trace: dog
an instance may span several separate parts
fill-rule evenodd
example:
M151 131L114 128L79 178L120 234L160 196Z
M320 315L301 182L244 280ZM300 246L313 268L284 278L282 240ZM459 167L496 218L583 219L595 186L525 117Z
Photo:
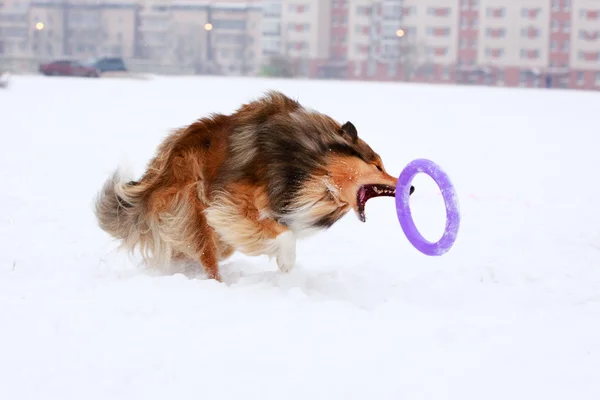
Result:
M218 264L237 251L249 256L267 255L275 258L280 271L287 272L294 267L296 259L296 241L330 227L352 209L362 222L366 222L365 205L369 199L379 196L395 196L396 178L388 174L379 155L360 137L351 121L341 124L325 114L309 109L280 92L268 91L259 98L242 105L230 115L212 114L171 132L159 146L142 177L136 181L126 179L118 168L104 184L95 201L95 212L100 228L121 242L121 247L133 252L137 248L147 266L163 267L174 261L181 261L202 267L208 278L222 281Z

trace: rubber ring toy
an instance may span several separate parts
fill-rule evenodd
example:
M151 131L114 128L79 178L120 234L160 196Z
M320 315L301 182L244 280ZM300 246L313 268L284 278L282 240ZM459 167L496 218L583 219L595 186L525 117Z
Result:
M435 163L426 159L417 159L410 162L403 170L399 176L396 187L395 199L397 216L406 237L415 248L424 254L431 256L440 256L446 253L453 245L457 236L460 224L459 202L455 189L446 173ZM445 203L446 215L446 224L444 232L441 238L436 242L431 242L425 239L418 230L415 225L412 217L409 203L411 182L418 173L424 173L431 177L439 187Z

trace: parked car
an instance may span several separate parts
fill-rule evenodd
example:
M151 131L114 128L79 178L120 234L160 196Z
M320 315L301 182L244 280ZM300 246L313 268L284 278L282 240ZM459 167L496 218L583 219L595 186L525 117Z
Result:
M88 60L84 62L84 65L94 68L101 73L110 72L127 72L128 70L122 58L118 57L102 57Z
M39 70L43 75L64 76L96 77L100 77L100 71L95 67L86 65L76 60L57 60L52 62L43 64L40 65Z

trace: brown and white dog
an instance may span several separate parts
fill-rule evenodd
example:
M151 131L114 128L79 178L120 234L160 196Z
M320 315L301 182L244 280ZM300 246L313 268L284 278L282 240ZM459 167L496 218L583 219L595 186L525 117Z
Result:
M214 114L171 133L161 145L139 181L129 181L116 172L104 185L96 202L95 212L101 228L115 238L122 240L122 246L132 252L138 247L147 266L165 267L173 260L202 265L209 278L220 280L219 263L237 251L250 256L265 255L275 257L279 270L287 272L293 268L296 258L296 240L331 226L352 209L361 221L365 222L365 203L371 198L378 196L394 196L397 179L386 172L381 159L358 135L353 123L340 124L328 116L306 108L281 93L271 91L261 98L243 105L231 115Z

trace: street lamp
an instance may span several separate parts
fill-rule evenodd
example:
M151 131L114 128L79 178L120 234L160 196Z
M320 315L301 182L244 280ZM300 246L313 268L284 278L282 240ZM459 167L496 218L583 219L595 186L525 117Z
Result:
M398 29L396 32L396 36L398 37L402 37L406 34L405 33L403 29Z
M43 22L37 22L35 26L36 30L40 31L43 30L45 26Z
M213 29L213 25L211 23L207 23L204 25L204 29L207 31L211 31Z

